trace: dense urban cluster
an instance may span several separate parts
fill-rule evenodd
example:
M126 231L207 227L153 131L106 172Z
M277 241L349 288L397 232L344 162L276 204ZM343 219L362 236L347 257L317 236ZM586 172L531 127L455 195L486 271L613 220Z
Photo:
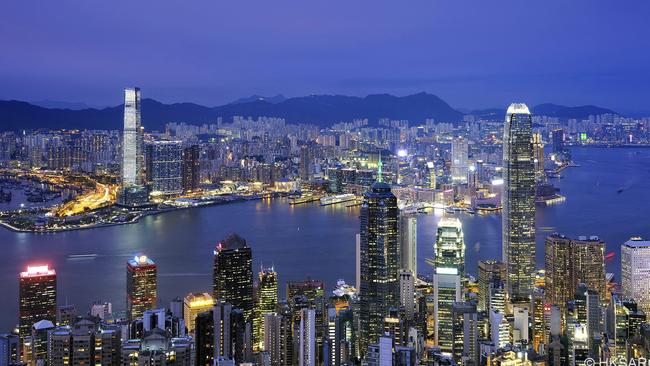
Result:
M621 361L650 354L650 327L645 316L650 310L650 242L634 237L622 245L620 286L605 272L605 243L596 236L569 237L556 233L545 238L543 271L536 265L536 206L557 203L564 199L548 180L574 164L568 146L587 144L648 144L650 121L607 115L564 121L551 117L532 115L525 104L515 103L506 110L505 122L467 115L461 124L429 120L412 125L409 121L384 119L372 128L366 119L338 123L325 130L312 125L291 125L278 118L235 118L230 124L218 120L201 126L169 122L166 131L143 131L139 88L125 89L124 131L30 131L2 134L0 144L4 183L26 178L19 174L87 174L100 184L119 186L107 208L127 212L155 207L192 207L211 197L234 195L285 195L289 205L316 201L360 206L359 229L356 239L356 277L353 285L340 280L336 288L327 289L319 278L287 283L282 296L274 267L253 269L254 245L235 233L219 241L212 252L212 289L200 289L162 305L158 299L158 268L153 259L140 252L126 263L125 311L113 311L112 303L97 303L90 309L78 309L57 299L57 271L43 264L31 264L18 275L19 309L17 330L0 335L0 365L249 365L419 365L582 365L588 358ZM500 210L502 217L502 252L470 269L465 264L466 242L457 212L485 214ZM434 275L417 267L417 216L425 209L443 210L431 256L427 261ZM34 220L48 220L55 216L48 210L32 212Z

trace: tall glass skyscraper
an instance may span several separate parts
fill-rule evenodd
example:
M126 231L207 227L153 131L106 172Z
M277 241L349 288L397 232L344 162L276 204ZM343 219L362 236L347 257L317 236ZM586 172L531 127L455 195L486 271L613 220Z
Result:
M152 194L171 195L176 195L182 193L183 189L182 162L182 141L155 141L146 145L146 171L147 181L151 184Z
M141 255L127 261L127 316L132 320L142 316L146 310L154 309L157 304L157 267L153 260L144 255Z
M246 241L235 233L218 243L214 251L213 284L213 297L218 300L230 303L235 308L242 310L244 315L245 321L252 324L254 303L253 290L252 252Z
M522 103L513 103L508 108L505 122L503 144L503 172L504 184L502 198L502 258L508 269L507 282L508 291L511 301L529 299L533 292L535 272L535 176L532 137L532 117L527 106Z
M438 269L454 269L458 275L462 278L464 274L465 254L465 249L464 236L461 223L459 219L454 217L443 217L438 224L436 241L434 245L434 272L439 273Z
M143 182L143 133L141 123L141 97L139 88L126 88L124 91L124 124L122 150L122 182L123 186L136 185L141 185Z
M28 266L27 270L19 274L19 332L21 339L31 334L31 328L37 322L43 320L48 320L56 323L57 301L56 303L57 289L56 271L46 266Z
M274 313L276 310L278 299L278 281L277 274L273 268L264 268L258 273L258 278L254 325L254 349L257 350L263 349L264 345L264 319L265 315Z
M650 311L650 241L639 238L633 238L625 242L621 247L621 263L622 291L625 296L634 299L637 303L639 308L648 314Z
M389 307L397 305L398 295L398 276L400 263L400 250L398 238L398 220L399 212L396 198L391 191L390 185L381 182L381 178L364 195L364 201L361 207L360 222L360 316L361 349L364 353L369 344L376 343L383 332L383 319L386 315Z
M468 155L469 150L468 146L468 142L465 138L461 137L457 137L452 140L452 159L451 170L452 182L458 184L467 183L467 178L469 166Z

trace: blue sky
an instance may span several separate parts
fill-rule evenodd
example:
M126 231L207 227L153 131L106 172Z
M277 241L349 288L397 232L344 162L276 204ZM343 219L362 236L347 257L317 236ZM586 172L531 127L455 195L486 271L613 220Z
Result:
M626 111L650 110L650 2L638 0L626 1L577 0L567 1L454 1L450 0L406 1L361 0L303 1L64 1L45 2L29 1L2 1L0 7L0 99L51 100L87 103L93 105L112 105L120 103L122 87L133 85L141 86L144 96L167 102L187 101L216 106L250 94L298 96L309 94L364 95L374 93L406 94L427 91L441 97L457 108L501 107L516 99L533 104L548 102L572 105L594 104Z

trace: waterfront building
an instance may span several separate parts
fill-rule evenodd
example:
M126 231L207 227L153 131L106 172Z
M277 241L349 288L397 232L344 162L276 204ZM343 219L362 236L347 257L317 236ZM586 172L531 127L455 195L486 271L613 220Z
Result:
M398 273L400 265L400 259L398 235L398 218L399 212L395 195L391 191L391 186L381 181L381 159L380 161L378 179L365 194L360 213L360 249L361 255L360 274L360 346L363 351L367 350L369 345L377 342L382 333L382 321L390 307L397 305L398 297Z
M434 256L433 263L434 269L437 273L438 269L455 269L457 274L462 278L464 276L465 258L465 248L464 237L460 220L455 217L443 217L438 224L436 240L434 246Z
M467 183L467 178L469 165L468 158L468 142L465 138L461 137L457 137L452 140L452 146L451 153L452 157L451 166L451 172L452 182L458 184Z
M258 275L257 293L256 300L254 325L253 323L254 337L253 342L254 346L254 350L264 350L264 316L275 312L278 300L278 285L277 274L273 268L262 268Z
M300 321L300 330L298 335L299 339L299 366L316 366L316 314L314 309L302 309L300 313L301 314Z
M182 159L182 141L154 141L146 145L146 171L147 183L151 185L151 194L155 196L168 196L177 195L183 192Z
M544 170L545 159L544 150L544 144L540 133L533 133L533 152L534 160L535 174L538 179L543 179L545 175Z
M157 267L153 260L145 255L139 255L127 261L127 274L126 278L127 302L127 316L131 321L142 316L145 311L156 308L157 300Z
M182 152L182 187L185 192L189 192L197 190L200 185L200 145L190 145L192 146L185 147Z
M221 301L230 303L235 308L241 309L244 314L246 322L252 324L254 303L253 290L252 252L246 241L236 234L232 234L225 239L220 241L213 252L214 256L213 277L213 298Z
M490 285L496 280L505 281L507 274L507 266L502 262L490 259L478 261L478 285L479 283L477 310L480 311L486 311L490 309L489 304L489 298L490 294L489 289Z
M141 97L139 88L126 88L124 91L124 120L122 150L122 186L143 185L143 132L141 122Z
M639 238L632 238L623 244L621 248L621 273L622 281L621 286L624 296L635 300L639 308L643 310L646 314L650 314L650 241Z
M56 322L57 308L57 278L55 270L45 265L28 266L25 272L20 272L19 277L19 334L21 339L30 335L33 325L38 322L44 320L54 323Z
M400 211L399 229L401 264L401 269L405 269L410 270L413 275L417 275L417 212L408 212Z
M311 177L312 167L312 154L309 145L302 145L300 148L300 156L299 175L302 181L309 181Z
M194 333L196 317L201 313L208 311L214 307L214 299L209 293L205 292L201 293L197 292L195 293L191 293L185 296L183 300L183 315L186 328L188 333Z
M535 177L532 138L532 118L527 106L522 103L513 103L508 107L504 129L503 148L503 175L504 183L502 197L502 260L508 267L506 284L511 301L529 301L534 288L535 270Z
M579 284L583 283L590 289L598 293L601 297L602 302L605 298L605 268L604 257L605 243L595 236L587 237L582 236L577 239L572 239L556 233L546 238L545 245L545 285L547 302L563 307L566 302L573 299Z

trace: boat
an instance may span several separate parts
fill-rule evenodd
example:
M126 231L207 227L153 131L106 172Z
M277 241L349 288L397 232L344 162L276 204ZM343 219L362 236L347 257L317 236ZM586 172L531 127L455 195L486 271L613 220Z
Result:
M621 186L617 191L618 194L622 193L624 190L623 186L622 188Z
M352 194L340 194L342 195L338 195L325 197L320 198L320 202L321 206L336 204L351 201L356 199L356 195Z

